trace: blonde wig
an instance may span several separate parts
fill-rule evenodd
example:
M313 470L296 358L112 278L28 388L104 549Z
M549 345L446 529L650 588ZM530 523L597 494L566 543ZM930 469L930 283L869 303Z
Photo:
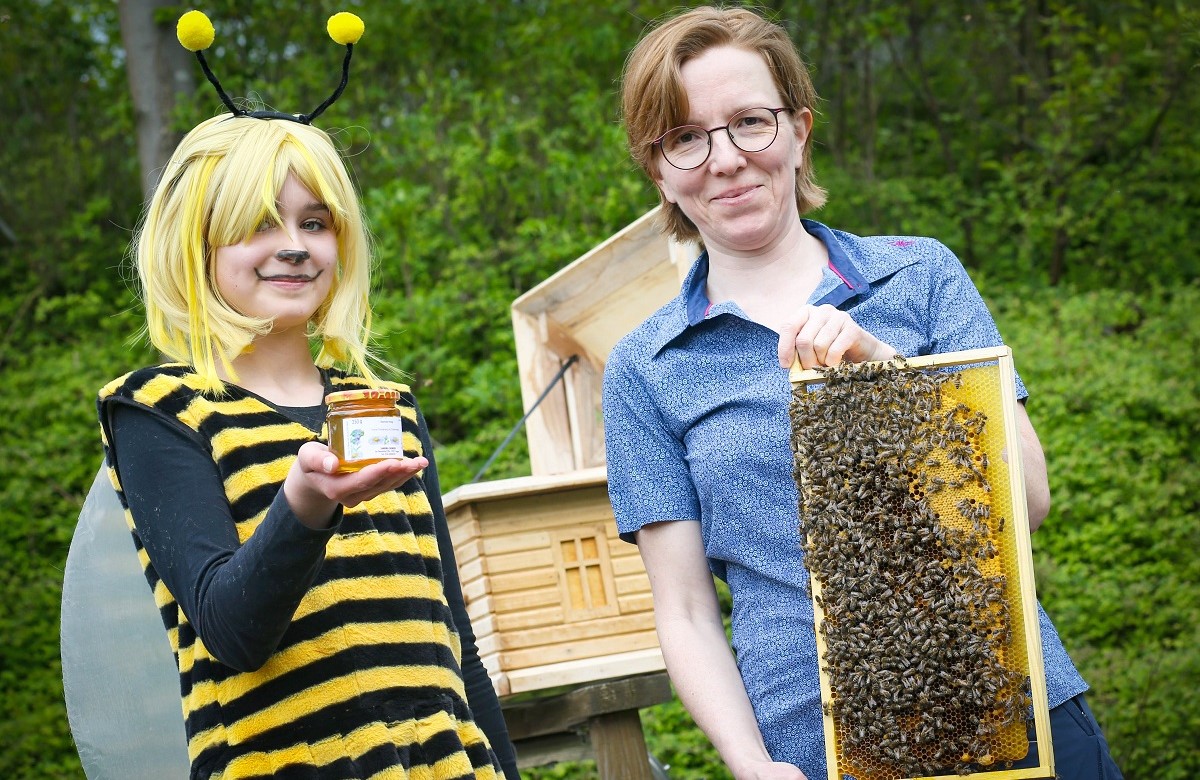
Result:
M275 199L289 174L294 174L299 182L329 208L337 239L338 265L330 292L311 320L308 334L321 345L315 362L324 368L336 363L374 382L376 378L369 367L371 243L362 218L358 196L341 157L326 133L314 127L291 121L223 115L202 122L184 137L164 169L160 184L149 202L135 238L134 257L147 317L146 331L153 346L172 359L191 364L210 391L224 388L217 371L218 360L228 377L236 377L230 362L252 346L253 339L271 331L272 321L242 315L221 298L215 280L214 250L249 239L264 220L280 220Z
M653 180L657 180L657 153L652 143L669 129L688 123L689 104L679 71L686 62L715 47L730 46L760 54L764 58L785 107L794 111L805 108L815 113L817 96L807 69L784 29L749 10L738 8L719 8L704 6L670 18L644 36L628 56L622 80L622 110L631 156ZM811 168L811 142L804 144L795 189L800 215L810 212L825 204L826 192L816 184ZM678 206L663 199L662 223L668 234L682 241L698 239L697 228Z

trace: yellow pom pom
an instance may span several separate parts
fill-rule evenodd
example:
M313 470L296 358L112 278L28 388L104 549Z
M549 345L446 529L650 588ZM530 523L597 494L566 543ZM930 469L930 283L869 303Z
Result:
M213 25L205 14L194 9L182 15L177 24L177 37L182 46L190 51L194 52L206 49L214 43L215 31Z
M347 12L339 12L329 18L327 25L328 34L338 44L345 45L357 43L363 34L365 29L364 23L357 15Z

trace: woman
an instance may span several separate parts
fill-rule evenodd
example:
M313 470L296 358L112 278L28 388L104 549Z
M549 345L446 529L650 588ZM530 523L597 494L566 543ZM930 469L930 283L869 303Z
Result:
M236 110L203 122L186 135L168 162L137 233L135 256L152 344L175 362L135 370L102 388L98 404L108 466L169 636L179 671L192 778L474 778L519 777L495 693L478 656L459 585L427 429L408 387L379 380L369 367L369 243L353 184L331 139L303 116ZM330 392L370 388L396 390L405 454L344 473L324 438L325 398Z
M623 81L623 109L631 153L658 187L667 231L678 240L700 240L705 247L676 298L618 344L609 358L603 385L610 495L622 536L637 543L651 579L660 642L678 695L738 779L824 779L826 770L812 608L800 548L788 411L791 393L787 369L795 359L805 368L993 346L1002 342L985 305L953 253L929 238L860 238L801 217L824 203L825 194L813 181L810 150L815 94L806 69L783 29L746 10L704 7L672 18L644 37L629 57ZM1082 695L1086 688L1045 614L1039 610L1057 766L1063 778L1120 777ZM1049 494L1041 446L1022 405L1019 416L1031 529L1049 513ZM733 598L733 651L726 640L711 575L727 581Z

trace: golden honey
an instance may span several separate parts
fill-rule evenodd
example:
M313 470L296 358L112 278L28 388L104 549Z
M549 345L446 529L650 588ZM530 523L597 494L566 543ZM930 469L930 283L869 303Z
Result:
M396 404L399 398L399 391L382 389L340 391L326 395L328 440L329 448L339 459L339 472L351 472L386 459L404 457L403 440L403 421Z

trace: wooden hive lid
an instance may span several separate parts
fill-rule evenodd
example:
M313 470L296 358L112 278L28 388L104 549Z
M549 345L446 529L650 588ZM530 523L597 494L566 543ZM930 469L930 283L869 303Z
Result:
M558 474L603 465L603 435L600 426L600 380L611 348L623 337L679 292L681 282L698 252L697 245L676 243L661 232L656 221L659 209L654 208L515 300L512 305L513 325L524 407L529 410L572 356L579 358L526 424L533 474Z
M444 510L449 514L465 505L536 495L542 495L582 488L606 485L606 468L594 467L563 474L530 476L471 483L458 487L443 495Z

